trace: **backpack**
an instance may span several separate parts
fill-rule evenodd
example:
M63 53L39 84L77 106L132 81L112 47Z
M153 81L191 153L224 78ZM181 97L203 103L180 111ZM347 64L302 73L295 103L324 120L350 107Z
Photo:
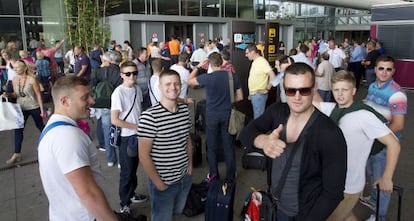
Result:
M107 76L107 68L104 68L104 73L103 80L98 83L93 89L92 95L93 99L94 97L95 103L92 107L97 108L109 108L111 105L111 96L114 90L114 88L112 84L108 81Z

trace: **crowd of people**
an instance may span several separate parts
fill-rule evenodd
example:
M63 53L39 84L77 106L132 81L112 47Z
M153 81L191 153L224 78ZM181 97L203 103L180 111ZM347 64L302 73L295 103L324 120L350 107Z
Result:
M347 38L340 45L332 38L326 41L314 39L298 43L297 47L288 51L283 41L278 44L276 61L273 67L263 56L266 49L263 42L245 48L246 61L251 61L248 77L248 94L243 95L240 76L231 62L229 46L220 38L194 44L189 37L182 41L172 34L169 42L152 42L145 47L135 48L126 39L121 46L114 39L107 48L94 43L89 51L79 45L73 45L65 54L62 49L65 40L55 41L52 47L46 48L44 43L30 44L31 52L20 50L11 42L1 51L2 97L21 105L25 122L31 115L41 133L38 156L41 179L50 204L50 220L67 217L73 220L112 220L131 213L131 204L151 200L151 220L169 220L182 213L192 181L193 145L189 134L192 126L188 105L194 101L188 95L188 87L204 87L206 92L206 149L209 172L206 181L223 178L218 169L218 146L222 145L226 167L225 179L236 180L235 138L227 131L232 104L230 94L234 91L234 102L249 98L254 116L238 137L247 150L261 149L270 160L270 193L279 185L282 169L295 146L295 153L277 209L278 220L356 220L352 210L358 201L379 212L380 220L385 220L393 183L393 177L400 149L399 139L407 109L407 96L392 77L395 72L395 60L385 54L380 41L373 39L365 44L355 39L350 43ZM120 170L119 190L120 210L114 214L109 207L96 154L97 150L104 151L108 167L118 166ZM24 128L15 129L15 144L14 151L7 164L20 162ZM139 163L149 178L148 191L150 196L136 192L138 182L145 182L136 176ZM104 81L112 91L109 99L101 100L95 97L94 90ZM368 93L364 104L353 99L363 79L368 87ZM97 118L97 142L92 142L88 120L91 115ZM45 126L44 119L49 116L44 100L47 93L51 93L54 111ZM111 145L111 125L121 128L119 146ZM370 196L362 197L365 181L366 167L373 186ZM277 99L267 106L268 94L272 87L277 87ZM62 197L77 206L68 208L58 200ZM381 190L381 199L376 199L376 184ZM381 200L380 208L375 208L375 200ZM229 79L233 79L233 89L229 84Z

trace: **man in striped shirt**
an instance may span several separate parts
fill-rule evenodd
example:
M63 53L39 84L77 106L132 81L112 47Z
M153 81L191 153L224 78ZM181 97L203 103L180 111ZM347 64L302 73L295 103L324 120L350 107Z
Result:
M149 187L151 206L151 220L172 220L174 216L182 213L186 202L187 195L190 189L192 181L192 144L189 135L191 125L191 121L187 104L177 102L181 89L181 82L179 74L173 70L164 70L159 77L159 88L162 94L160 102L146 110L141 115L138 126L139 145L139 159L144 169L150 180Z

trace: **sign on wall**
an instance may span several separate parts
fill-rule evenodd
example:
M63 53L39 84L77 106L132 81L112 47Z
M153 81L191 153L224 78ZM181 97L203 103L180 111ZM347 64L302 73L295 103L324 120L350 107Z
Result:
M267 22L266 25L266 32L265 36L266 42L265 40L266 49L264 55L267 60L271 63L273 63L275 61L277 54L277 48L279 40L279 23L269 22Z

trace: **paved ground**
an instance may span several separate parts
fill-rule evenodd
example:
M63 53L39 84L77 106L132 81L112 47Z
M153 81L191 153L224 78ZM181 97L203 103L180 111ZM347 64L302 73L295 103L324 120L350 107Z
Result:
M9 167L4 163L10 156L12 152L13 140L14 135L12 131L4 131L0 132L0 204L0 220L5 221L48 220L48 201L43 191L38 170L36 144L39 133L34 126L33 121L29 120L26 127L22 151L23 160L19 164ZM414 141L414 137L411 136L414 128L414 119L411 113L409 113L406 119L405 131L401 140L402 146L402 151L400 157L400 161L395 176L395 184L405 187L405 194L403 200L402 219L407 221L414 217L414 211L408 208L414 204L414 169L414 150L410 148ZM239 214L246 194L251 186L258 188L265 189L266 185L265 172L254 170L245 170L241 168L240 158L242 153L242 148L236 148L236 155L238 170L234 220L239 220ZM112 208L119 209L119 197L117 193L119 178L119 171L116 167L108 168L104 158L104 152L100 152L99 155L103 171L109 185L109 200ZM147 177L139 166L138 176L140 181L136 192L147 193ZM195 168L193 182L200 182L207 172L207 164L203 160L202 168ZM133 204L133 208L134 212L149 215L150 207L148 202L140 204ZM393 197L390 209L388 221L396 220L396 197ZM367 210L362 207L358 207L356 211L361 219L367 217ZM414 106L414 94L408 91L409 102L411 111ZM204 216L200 215L192 218L181 217L177 220L204 220ZM193 96L199 98L203 96L203 90L189 91ZM359 93L359 97L364 97L367 91L363 90ZM95 127L93 119L90 126ZM223 165L219 166L223 169Z

